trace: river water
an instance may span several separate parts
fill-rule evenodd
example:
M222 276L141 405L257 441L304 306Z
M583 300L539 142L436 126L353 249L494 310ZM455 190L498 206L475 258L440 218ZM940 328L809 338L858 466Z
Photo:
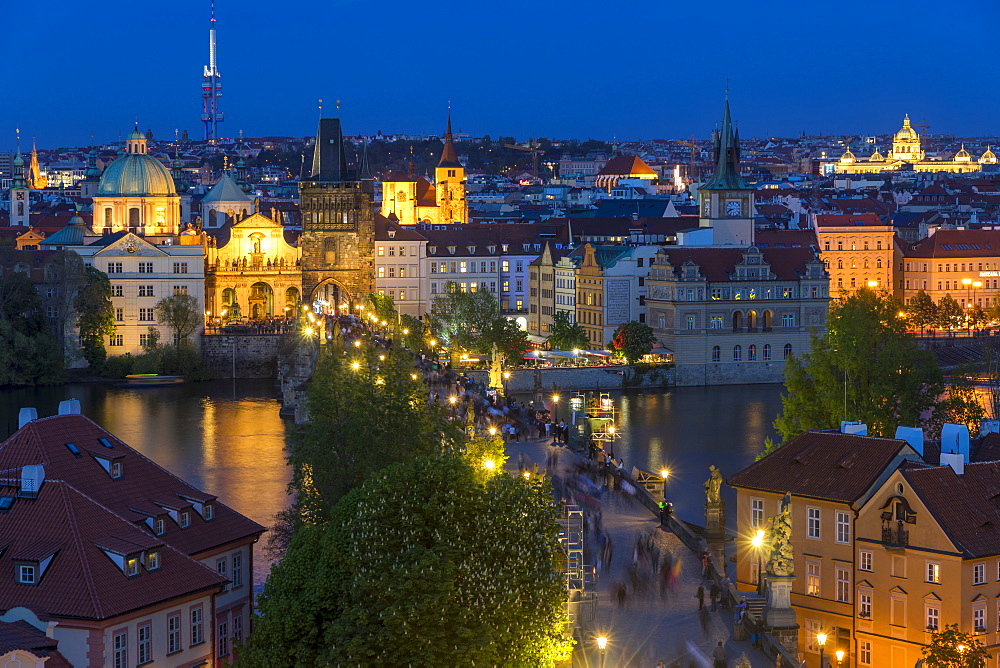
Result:
M25 389L0 389L0 428L4 437L15 431L20 407L37 407L39 416L56 414L59 401L69 398L79 399L84 414L168 470L263 525L270 525L275 514L290 502L285 489L291 475L284 459L288 423L279 416L280 405L274 382L263 380L201 382L139 389L96 383ZM703 524L704 482L708 477L708 465L717 464L725 477L752 463L766 436L774 434L771 424L780 409L781 385L746 385L612 393L618 412L616 422L620 437L613 446L615 456L625 459L626 466L658 471L665 466L671 471L667 492L680 518ZM255 554L255 588L262 588L270 563L263 548L264 536ZM735 494L724 486L722 495L730 509L726 524L735 525Z

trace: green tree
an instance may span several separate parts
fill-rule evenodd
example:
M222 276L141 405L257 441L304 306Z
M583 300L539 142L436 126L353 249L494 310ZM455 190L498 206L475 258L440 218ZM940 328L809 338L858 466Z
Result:
M457 447L462 436L448 420L446 408L428 405L427 388L421 380L412 378L412 358L405 352L391 352L382 360L369 344L346 352L332 343L318 362L307 392L307 407L311 421L298 428L291 441L289 459L293 472L291 488L297 495L298 514L306 521L320 521L343 495L363 482L369 475L391 464Z
M573 642L564 636L566 590L556 563L558 551L556 512L547 483L499 473L481 481L471 465L458 456L431 456L392 466L343 498L334 509L328 526L305 527L296 534L284 559L274 567L259 601L261 614L247 643L239 649L240 663L249 667L283 665L550 666L567 656Z
M985 668L990 656L977 635L960 631L958 624L951 624L934 633L930 643L922 648L925 665L936 668Z
M636 321L632 321L620 324L608 345L611 352L616 356L624 359L630 363L636 362L651 351L656 340L655 334L649 325Z
M443 346L451 348L453 353L457 350L464 350L481 353L488 353L490 348L483 336L502 316L496 296L488 291L465 292L460 290L455 282L447 282L443 293L435 297L432 303L431 324L440 339Z
M964 314L960 306L957 301L948 294L939 300L937 307L937 325L945 329L960 328L964 326Z
M809 352L785 361L785 386L787 393L782 397L783 409L774 424L785 441L807 430L833 428L843 419L855 419L867 424L871 435L892 436L897 426L929 426L939 421L938 399L944 390L943 375L932 353L918 347L899 314L899 304L891 295L864 288L830 307L827 324L828 332L823 336L812 333Z
M951 376L945 394L940 401L938 408L940 415L940 421L967 425L971 434L975 435L979 432L981 421L987 418L988 414L986 407L979 397L976 387L976 382L982 374L974 365L967 365L957 369Z
M977 304L974 304L966 309L966 316L968 320L968 326L974 329L978 329L986 324L988 317L986 312L982 307Z
M394 326L397 322L397 312L395 307L393 298L385 294L371 293L366 299L366 309L367 313L374 313L379 322L385 321L388 324Z
M579 323L571 322L569 311L558 310L553 316L552 331L547 340L550 348L562 350L572 350L577 349L590 350L590 343L585 330Z
M49 332L42 311L41 300L34 285L25 273L15 271L0 277L0 386L46 384L58 382L61 378L61 357L58 342Z
M935 326L938 321L937 307L931 298L922 288L917 294L910 298L908 307L906 313L911 327L918 329L922 332L927 328Z
M203 314L198 301L195 297L185 294L174 294L158 301L153 308L158 322L169 327L173 331L175 343L185 341L203 324Z
M425 341L428 328L426 324L418 318L405 313L400 315L400 340L403 346L414 352L418 353L425 350Z
M89 265L86 269L86 279L74 301L74 307L78 314L77 326L78 325L85 359L92 368L99 368L107 358L104 338L115 334L116 328L113 305L111 300L112 290L109 278L105 273Z
M530 347L526 332L514 321L502 316L497 316L486 327L482 334L478 347L483 350L492 351L494 345L509 365L520 364L524 354Z

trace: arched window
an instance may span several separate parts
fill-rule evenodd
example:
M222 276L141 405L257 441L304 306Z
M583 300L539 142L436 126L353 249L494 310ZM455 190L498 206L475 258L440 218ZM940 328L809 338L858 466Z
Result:
M138 227L140 220L140 212L138 208L130 208L128 215L128 223L129 227Z
M762 315L762 323L763 331L766 332L771 331L773 318L773 313L769 310L765 310Z
M105 227L112 227L112 208L108 207L104 211L104 223Z
M732 318L732 323L733 331L739 331L742 327L742 321L743 319L741 311L734 311Z
M742 359L742 350L740 345L736 345L733 349L733 362L740 362Z
M721 354L721 350L719 346L714 346L712 349L712 362L716 363L720 362Z
M748 349L748 361L756 361L757 357L757 350L756 345L750 345Z
M790 343L786 344L785 345L783 351L783 359L785 359L789 358L792 354L792 346Z
M864 269L868 269L870 268L869 263L869 259L866 258L864 261Z
M747 325L748 331L755 331L757 326L757 312L752 310L747 312Z
M843 260L841 259L839 260L838 261L838 269L843 269Z
M765 344L763 350L763 361L771 361L771 344Z
M876 263L876 267L879 269L883 268L882 267L882 260L881 258L877 258Z

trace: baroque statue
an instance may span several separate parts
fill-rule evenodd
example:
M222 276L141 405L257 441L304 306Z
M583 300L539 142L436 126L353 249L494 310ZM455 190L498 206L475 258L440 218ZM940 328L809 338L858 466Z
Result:
M791 576L794 571L793 557L794 553L791 541L792 526L790 494L786 494L782 501L779 513L768 520L770 541L770 554L766 567L767 573L778 576Z
M716 466L710 465L710 478L705 482L706 496L708 504L719 504L721 501L721 493L722 477L719 470Z

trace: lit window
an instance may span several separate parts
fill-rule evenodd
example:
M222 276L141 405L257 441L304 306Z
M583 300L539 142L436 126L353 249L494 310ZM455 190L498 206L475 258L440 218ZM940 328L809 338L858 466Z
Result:
M131 577L139 574L139 559L136 557L129 557L126 561L126 575Z
M820 564L817 562L807 562L807 582L806 580L807 595L814 596L820 596Z
M936 562L932 562L928 561L926 564L926 581L929 583L940 583L940 564Z
M153 551L148 553L147 552L146 563L146 568L151 571L159 569L160 566L159 555L158 551Z

